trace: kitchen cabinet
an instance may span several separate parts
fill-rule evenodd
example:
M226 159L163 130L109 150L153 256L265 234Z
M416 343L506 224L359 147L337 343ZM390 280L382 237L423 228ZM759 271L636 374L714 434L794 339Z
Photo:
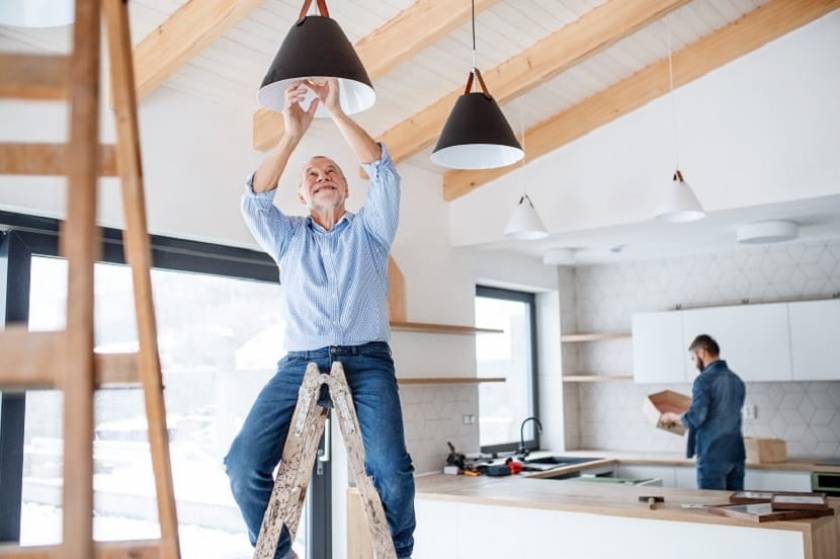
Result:
M792 361L792 376L794 380L808 381L823 380L840 380L840 327L840 299L789 303L790 334Z
M745 475L745 488L753 490L798 491L811 492L811 476L809 471L794 471L755 469L750 468L748 464ZM664 487L674 487L682 489L697 489L696 470L695 466L680 466L620 464L616 471L616 476L626 478L658 478L662 479Z
M660 312L634 315L632 319L633 363L633 371L634 383L656 383L685 382L685 363L688 358L687 347L684 343L682 312Z
M745 489L750 490L788 491L811 492L811 473L799 471L763 470L749 469L749 465L746 471L744 485Z
M775 304L745 305L707 308L683 311L683 347L687 348L698 334L710 334L721 346L721 358L725 360L730 368L746 382L767 381L785 381L793 379L791 368L791 350L787 302ZM693 382L698 372L691 362L686 361L686 380Z

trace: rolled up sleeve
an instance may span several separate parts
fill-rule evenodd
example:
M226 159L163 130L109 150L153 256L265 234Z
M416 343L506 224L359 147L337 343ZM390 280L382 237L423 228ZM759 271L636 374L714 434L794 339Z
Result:
M364 207L360 210L359 215L362 220L367 231L383 245L388 249L392 244L398 228L401 178L385 146L380 143L381 151L380 160L362 165L370 180L367 197Z
M241 209L244 220L252 235L266 253L270 255L278 264L288 245L288 242L293 235L300 218L288 216L282 213L273 203L276 190L257 192L253 191L253 173L246 182L245 190L241 199Z
M692 400L690 408L683 415L681 420L684 426L690 429L696 429L702 425L706 420L708 416L710 404L710 397L709 392L701 375L695 379L692 389Z

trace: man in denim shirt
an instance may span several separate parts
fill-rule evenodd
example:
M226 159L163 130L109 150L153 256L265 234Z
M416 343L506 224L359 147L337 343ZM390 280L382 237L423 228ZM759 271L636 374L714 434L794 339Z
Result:
M741 429L741 412L745 398L745 385L735 373L728 369L726 362L719 358L720 348L713 338L704 334L696 337L689 348L693 362L701 373L693 382L691 407L683 414L665 413L662 420L669 422L680 422L689 429L687 457L697 456L697 481L699 489L743 490L745 451Z
M261 391L224 460L234 497L243 515L252 545L256 542L273 485L272 473L280 459L307 364L314 361L326 373L334 361L342 362L354 400L365 451L365 469L379 492L398 558L411 557L415 525L413 464L405 446L403 422L394 365L388 343L390 335L387 295L388 286L387 269L389 251L397 230L401 179L385 147L377 143L340 109L338 82L332 78L323 82L301 81L291 86L285 93L284 136L249 180L242 198L243 218L257 241L278 264L283 292L283 314L286 321L286 356L279 362L277 373ZM304 165L297 196L310 212L306 217L288 216L272 204L276 188L291 155L311 123L318 105L322 103L371 179L364 207L356 214L345 210L348 188L345 175L333 160L319 155L312 158ZM275 555L277 559L296 558L285 526ZM311 90L317 96L305 111L300 104Z

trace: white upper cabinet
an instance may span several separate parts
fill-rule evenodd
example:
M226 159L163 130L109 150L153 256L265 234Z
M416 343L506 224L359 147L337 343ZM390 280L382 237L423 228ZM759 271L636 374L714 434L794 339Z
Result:
M791 345L794 380L840 380L840 299L794 303L789 304Z
M633 315L632 322L633 356L633 367L634 381L638 383L652 383L685 382L685 365L688 355L683 343L682 312L660 312Z
M726 361L730 369L747 382L792 380L790 334L787 303L706 308L683 311L683 349L687 348L698 334L708 334L718 342L721 348L721 358ZM689 360L685 368L687 380L692 381L698 373Z

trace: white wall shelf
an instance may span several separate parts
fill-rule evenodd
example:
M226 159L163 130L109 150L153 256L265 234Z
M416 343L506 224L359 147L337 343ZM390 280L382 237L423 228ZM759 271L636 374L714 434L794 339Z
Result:
M592 333L582 333L561 335L561 342L566 343L574 343L591 342L609 340L626 338L630 338L632 334L629 332L596 332Z
M567 382L584 383L601 382L626 381L633 380L633 374L606 374L602 375L598 374L579 374L577 375L563 375L563 381Z
M417 377L415 378L397 378L398 384L409 385L462 384L497 383L501 383L507 380L503 377Z
M390 326L393 331L430 333L468 335L479 334L499 334L504 333L504 330L498 329L480 328L472 326L467 326L447 324L439 324L415 322L411 322L391 321Z

